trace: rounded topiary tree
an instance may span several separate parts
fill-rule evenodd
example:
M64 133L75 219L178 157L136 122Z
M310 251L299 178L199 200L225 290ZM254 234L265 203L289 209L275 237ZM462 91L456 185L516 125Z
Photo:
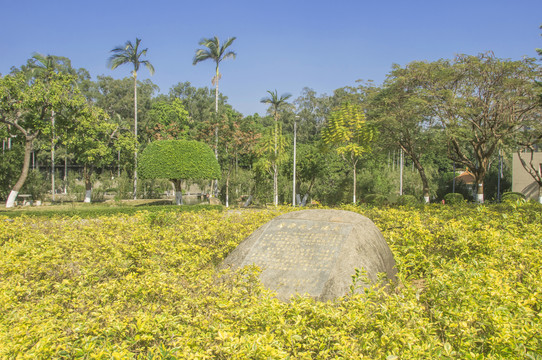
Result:
M449 193L444 196L444 202L447 204L452 205L456 205L464 203L464 198L462 194L460 193Z
M141 154L138 166L138 171L141 178L154 179L169 179L174 185L176 202L177 206L182 204L182 197L181 188L182 180L191 179L195 180L210 179L220 179L220 168L212 150L208 145L197 141L177 140L162 140L150 143Z

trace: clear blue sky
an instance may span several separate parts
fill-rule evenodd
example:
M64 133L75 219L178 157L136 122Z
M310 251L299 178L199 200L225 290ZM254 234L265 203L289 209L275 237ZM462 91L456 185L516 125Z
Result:
M237 59L222 62L220 89L234 108L244 114L265 113L267 107L259 101L267 95L266 91L277 89L279 94L289 92L296 98L304 87L309 87L321 94L330 94L339 87L353 85L357 79L373 80L380 85L394 63L404 65L415 60L434 60L453 57L460 53L473 55L491 50L500 58L520 59L524 56L536 57L535 47L541 48L542 0L461 0L447 1L351 0L303 1L299 0L249 1L226 0L186 1L139 1L97 0L85 2L76 0L0 0L0 73L7 74L12 66L21 66L35 52L70 57L73 66L86 68L94 78L98 75L108 75L118 78L129 76L131 69L127 64L111 72L105 65L111 49L137 37L142 38L142 46L149 49L147 58L157 70L151 80L166 94L175 83L187 81L198 87L210 86L214 68L212 61L193 66L192 61L199 39L216 35L221 39L236 36L232 49L237 52ZM140 78L149 78L148 70L144 69L139 72Z

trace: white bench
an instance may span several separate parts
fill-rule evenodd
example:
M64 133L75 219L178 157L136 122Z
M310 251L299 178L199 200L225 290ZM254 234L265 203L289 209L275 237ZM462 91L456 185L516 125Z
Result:
M22 206L31 205L32 201L32 195L28 194L19 194L18 197L22 199Z

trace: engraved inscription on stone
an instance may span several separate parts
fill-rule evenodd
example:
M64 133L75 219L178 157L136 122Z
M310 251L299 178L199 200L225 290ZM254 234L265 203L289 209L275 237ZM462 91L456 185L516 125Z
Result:
M352 229L353 225L320 221L282 219L284 220L271 223L266 232L260 236L243 261L242 266L255 264L262 268L261 279L264 283L268 280L277 284L277 290L297 293L319 294L329 277L329 273L336 261L345 239L347 238Z
M278 299L288 301L297 294L306 295L320 301L325 301L346 295L349 291L355 269L365 270L370 282L378 281L380 273L384 273L388 279L394 281L396 272L393 255L381 233L370 219L351 211L320 209L307 209L281 215L257 229L224 259L219 268L233 270L250 265L255 265L261 268L260 279L263 285L275 292Z

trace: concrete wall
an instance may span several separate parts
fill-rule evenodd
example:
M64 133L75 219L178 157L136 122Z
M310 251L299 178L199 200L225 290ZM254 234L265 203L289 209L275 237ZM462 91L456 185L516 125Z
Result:
M538 199L538 185L533 178L523 167L517 153L514 153L512 165L512 191L524 193L527 199ZM537 165L540 170L542 167L542 152L535 152L533 158L533 164ZM531 153L527 152L525 153L521 153L521 157L529 164Z

